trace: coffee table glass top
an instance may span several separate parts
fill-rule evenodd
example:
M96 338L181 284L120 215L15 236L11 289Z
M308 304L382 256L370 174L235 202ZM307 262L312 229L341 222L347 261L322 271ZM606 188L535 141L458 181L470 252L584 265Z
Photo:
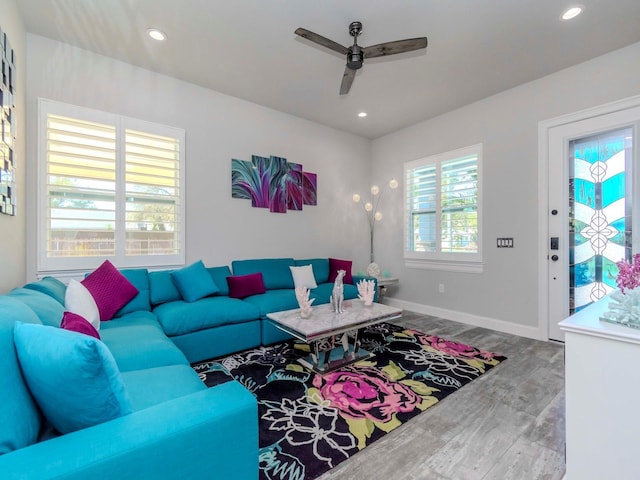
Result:
M268 318L278 327L286 331L301 340L309 342L373 324L401 317L402 309L374 302L372 306L364 306L364 302L360 300L348 300L343 303L344 313L338 313L332 312L330 303L312 307L312 315L308 318L300 318L300 309L295 309L267 314Z

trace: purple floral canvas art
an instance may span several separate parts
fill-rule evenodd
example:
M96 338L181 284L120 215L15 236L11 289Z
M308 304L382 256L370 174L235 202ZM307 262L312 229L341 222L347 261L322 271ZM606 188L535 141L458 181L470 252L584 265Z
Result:
M288 162L286 158L274 156L264 157L253 155L251 161L232 159L231 163L232 191L232 198L251 199L253 207L266 208L275 213L285 213L289 210L302 210L304 205L317 205L317 177L315 173L304 172L302 164Z

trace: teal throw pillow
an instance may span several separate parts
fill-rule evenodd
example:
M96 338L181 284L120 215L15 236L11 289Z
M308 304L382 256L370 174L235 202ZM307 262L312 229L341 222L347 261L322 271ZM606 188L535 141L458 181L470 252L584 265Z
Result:
M110 351L101 341L87 335L54 327L16 322L14 329L14 340L19 362L27 384L40 409L55 429L64 434L102 423L128 414L132 412L131 403L115 361Z
M201 260L181 269L171 272L172 278L181 295L186 302L193 302L205 297L212 295L218 292L218 288Z

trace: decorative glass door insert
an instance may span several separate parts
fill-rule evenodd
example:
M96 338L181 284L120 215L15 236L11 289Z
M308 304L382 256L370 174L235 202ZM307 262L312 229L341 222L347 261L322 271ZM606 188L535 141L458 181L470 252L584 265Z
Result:
M569 236L570 258L570 314L574 313L601 298L616 288L615 278L618 272L617 262L623 259L631 260L632 250L632 144L633 128L627 127L576 139L569 141Z

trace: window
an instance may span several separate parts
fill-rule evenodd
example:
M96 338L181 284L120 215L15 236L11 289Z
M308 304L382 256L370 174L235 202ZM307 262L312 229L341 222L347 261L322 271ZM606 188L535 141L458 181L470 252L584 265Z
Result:
M39 106L39 188L38 271L59 271L93 268L107 258L122 267L178 265L184 263L184 131L179 129L41 99Z
M408 267L473 272L478 273L482 272L481 230L481 179L482 144L476 145L410 162L405 164L405 262Z

